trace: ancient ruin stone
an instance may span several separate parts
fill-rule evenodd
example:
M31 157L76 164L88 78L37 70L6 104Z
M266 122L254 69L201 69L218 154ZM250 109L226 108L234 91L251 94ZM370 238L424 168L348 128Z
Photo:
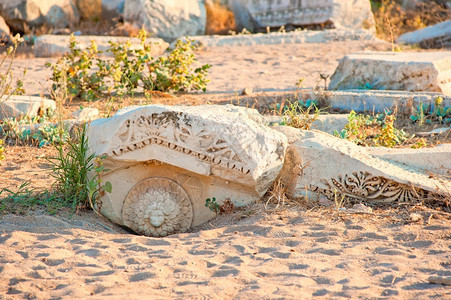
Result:
M451 20L443 22L430 26L424 28L416 31L406 33L399 36L396 43L407 44L417 44L424 48L438 48L451 47Z
M34 117L44 113L49 110L55 111L56 107L55 101L41 97L12 95L6 100L7 96L0 100L0 120L7 118L18 117L22 115L26 115L32 117Z
M331 23L334 28L359 29L369 29L375 32L375 21L371 9L370 2L366 0L341 1L335 0L322 0L286 1L266 0L262 1L242 0L230 0L229 5L234 14L238 28L246 28L252 31L259 28L272 27L280 27L286 25L307 25Z
M272 130L264 125L263 118L254 110L239 107L210 105L189 107L175 106L152 106L132 107L119 111L113 118L93 120L88 129L90 151L101 156L106 156L104 167L109 170L101 179L112 183L112 193L105 193L101 198L101 212L114 222L127 226L140 233L157 236L184 231L190 227L204 223L216 215L205 206L207 198L216 198L219 205L228 198L237 206L245 205L257 200L263 195L278 175L283 163L286 145L286 137L282 134Z
M50 57L61 56L69 51L69 44L70 36L65 35L43 35L36 38L34 48L36 57ZM104 55L111 55L111 53L106 51L111 47L109 42L124 43L130 40L131 44L130 49L138 49L142 48L141 41L137 38L120 37L110 36L77 36L76 39L78 49L83 50L87 49L91 45L91 41L95 41L97 45L97 49L103 52ZM145 41L148 43L152 43L151 50L151 55L161 55L167 48L170 45L159 38L149 38Z
M427 91L432 92L440 92L446 95L451 95L451 52L441 52L366 52L351 54L344 57L340 62L337 68L331 78L329 89L337 89L341 90L352 89L356 89L364 87L379 90Z
M337 198L345 197L364 202L383 203L396 202L412 202L426 199L428 194L437 195L447 195L451 189L451 182L431 176L428 165L414 161L425 158L420 156L421 149L416 150L417 155L410 155L411 163L401 155L390 149L379 148L379 153L373 154L371 148L360 147L349 141L340 139L318 131L306 131L288 127L282 126L274 128L286 134L289 143L284 166L281 172L281 179L293 197L298 197L306 194L312 196L316 193L324 195L333 201ZM430 167L435 170L441 167L436 163ZM429 154L434 158L434 152ZM388 154L384 155L384 149Z
M205 33L206 21L206 10L203 1L197 0L186 0L182 1L176 0L126 0L124 10L124 20L131 23L135 24L139 27L143 26L149 31L159 37L171 41L183 36L192 35L201 35Z

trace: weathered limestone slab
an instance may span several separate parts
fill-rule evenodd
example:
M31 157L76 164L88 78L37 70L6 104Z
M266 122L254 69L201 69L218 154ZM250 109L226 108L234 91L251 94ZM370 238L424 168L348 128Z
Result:
M441 52L366 52L351 54L344 57L340 62L337 68L331 78L329 89L337 89L341 90L350 89L356 89L365 85L370 85L373 89L380 90L428 91L431 92L440 92L446 95L451 95L451 52L447 51Z
M449 20L412 32L405 33L398 37L397 43L404 44L418 44L424 48L436 48L451 47L451 20Z
M262 196L278 175L283 163L286 145L286 136L265 126L262 117L257 111L240 107L211 105L190 107L174 106L156 106L131 107L120 111L112 118L94 120L88 128L90 151L99 155L106 155L104 162L105 168L110 170L102 179L112 183L113 191L102 196L101 212L114 222L127 226L140 233L157 236L183 231L190 227L207 221L215 215L205 205L205 199L215 197L219 203L229 199L238 207L257 200Z
M0 120L3 120L5 118L18 117L21 115L27 115L33 117L43 113L48 110L55 110L56 106L55 101L48 99L40 97L30 96L24 96L12 95L7 101L5 96L0 101Z
M362 29L372 29L375 33L375 21L371 9L370 2L366 0L355 0L351 1L347 0L321 0L287 1L265 0L261 1L243 0L229 0L229 6L234 13L236 22L239 28L245 28L252 30L257 28L274 27L278 27L289 24L298 25L323 24L327 22L331 22L335 28Z
M190 35L200 35L205 33L206 23L206 9L203 0L126 0L124 10L124 20L140 27L144 26L149 31L166 40L172 41L183 36Z
M314 43L325 43L333 41L339 41L358 40L362 41L377 40L373 34L365 30L358 30L330 29L332 30L315 31L305 30L288 32L284 33L280 32L265 33L242 35L232 35L220 36L216 35L204 36L191 36L190 39L197 41L202 45L207 47L234 46L270 45L283 44ZM380 41L382 43L386 42ZM172 46L175 42L171 44Z
M43 35L36 38L34 47L36 57L50 57L61 56L65 53L69 52L69 44L70 36L56 35ZM103 51L105 55L110 55L107 51L110 46L109 42L124 43L130 40L132 45L131 49L139 49L141 46L141 41L137 38L102 36L76 36L76 40L79 44L78 45L79 49L84 50L90 46L92 40L94 40L98 46L98 50ZM170 45L159 38L148 38L147 42L152 44L151 55L161 55L167 48Z
M274 128L287 136L289 145L286 153L285 163L280 175L282 181L294 198L306 194L310 196L314 193L320 193L333 200L335 196L339 197L343 196L361 201L384 203L397 201L402 202L410 202L424 199L428 193L446 195L451 189L451 180L439 180L430 176L426 170L414 164L407 164L408 160L401 159L399 154L385 157L384 154L372 155L368 148L360 147L352 143L318 131L306 131L288 127L282 126ZM432 151L431 160L437 151ZM434 171L439 166L434 164ZM417 149L417 154L423 151ZM428 167L424 163L422 167Z
M412 106L416 107L421 103L434 109L435 101L438 97L443 97L443 104L446 108L451 106L451 96L447 96L440 93L426 92L416 92L394 91L386 90L382 91L374 90L347 90L343 91L337 90L332 90L326 91L319 95L317 91L310 89L302 89L297 91L298 95L305 99L315 100L320 96L327 99L329 106L340 109L353 110L359 112L369 111L373 112L383 112L387 109L397 108L399 113L406 110L410 111Z

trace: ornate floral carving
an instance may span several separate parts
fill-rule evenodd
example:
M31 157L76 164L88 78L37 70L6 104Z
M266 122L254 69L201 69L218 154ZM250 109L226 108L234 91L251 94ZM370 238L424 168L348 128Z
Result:
M384 203L395 202L409 202L421 199L424 195L424 191L378 176L374 176L370 173L361 171L330 179L330 181L325 180L324 182L327 188L320 188L315 186L311 186L311 189L316 192L323 194L330 198L333 198L335 193L346 196L350 198L365 201Z
M151 144L155 144L161 146L195 157L201 161L220 166L247 174L250 172L244 161L236 151L231 148L225 140L213 133L209 131L208 126L192 126L189 121L182 113L166 112L158 114L153 114L149 116L140 116L135 119L127 120L122 126L117 134L121 142L120 147L112 150L113 156L119 156L131 151L139 149Z
M173 181L167 178L149 178L140 182L133 187L128 194L125 200L122 213L123 217L124 225L139 233L144 235L158 237L181 232L184 232L190 228L193 218L193 210L191 202L188 195L180 185Z

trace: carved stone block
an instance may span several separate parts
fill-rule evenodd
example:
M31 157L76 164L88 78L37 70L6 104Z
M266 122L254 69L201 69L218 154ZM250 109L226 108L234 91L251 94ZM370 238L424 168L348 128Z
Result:
M306 131L284 126L274 128L286 134L289 144L284 166L280 175L283 182L293 197L297 197L311 193L320 193L331 199L342 196L359 201L380 203L395 202L410 202L423 200L428 193L436 195L446 195L451 189L451 182L430 176L427 166L414 163L408 164L407 160L401 161L396 152L384 157L383 150L377 151L374 155L372 150L318 131ZM438 151L431 151L432 155Z
M132 107L119 111L113 118L94 120L88 128L90 151L98 155L105 156L104 165L109 171L101 178L112 183L113 191L101 197L101 212L114 222L127 226L140 233L155 236L160 236L185 231L190 227L206 222L215 215L205 205L205 199L215 197L219 203L229 198L236 206L245 205L257 200L263 195L278 175L282 167L286 148L286 136L265 126L262 116L254 110L239 107L210 105L192 107L172 106L150 106Z
M229 5L234 13L236 22L238 26L253 30L257 27L264 28L267 26L272 27L278 27L289 24L294 25L299 25L322 24L327 22L331 22L335 28L358 29L369 29L375 32L375 24L369 1L365 0L350 1L346 0L289 0L265 0L261 1L249 0L230 0Z
M446 95L451 95L451 51L442 51L438 52L367 52L351 54L344 57L340 62L332 77L328 88L342 90L360 88L365 85L369 85L376 90L398 90L415 92L419 91L440 92Z

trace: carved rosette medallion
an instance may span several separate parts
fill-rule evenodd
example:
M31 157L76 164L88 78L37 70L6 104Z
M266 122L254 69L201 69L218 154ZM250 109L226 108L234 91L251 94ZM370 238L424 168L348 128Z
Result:
M191 226L193 218L193 210L191 202L187 193L179 184L167 178L148 178L135 185L130 191L126 197L124 204L122 213L124 225L138 233L150 236L159 237L187 231Z

